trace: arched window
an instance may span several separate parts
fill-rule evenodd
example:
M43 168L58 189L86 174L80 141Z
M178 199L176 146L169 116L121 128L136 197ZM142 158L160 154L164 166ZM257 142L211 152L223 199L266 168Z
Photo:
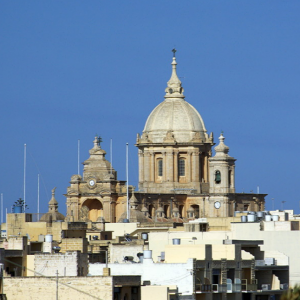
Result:
M178 162L178 175L181 176L185 176L185 160L184 158L180 158Z
M217 184L221 183L221 173L218 169L215 173L215 181Z
M159 176L163 176L163 161L162 159L158 159L157 164L157 171L158 169L157 175Z

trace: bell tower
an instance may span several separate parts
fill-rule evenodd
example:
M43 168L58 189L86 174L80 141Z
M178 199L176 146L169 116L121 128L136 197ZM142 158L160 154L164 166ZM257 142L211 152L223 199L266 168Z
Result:
M222 132L219 138L219 145L215 147L215 152L216 152L215 156L209 159L210 177L210 193L235 193L235 163L236 159L228 155L229 147L224 144L225 137L224 137Z
M210 197L210 207L209 209L211 217L212 216L228 217L228 212L229 204L228 202L231 198L230 194L235 194L235 163L236 159L228 155L229 147L224 144L225 137L224 137L222 132L219 138L219 144L215 148L216 155L209 159L210 189L209 187Z
M84 167L83 176L77 175L73 175L71 178L70 185L67 190L67 215L66 219L70 221L89 221L96 222L105 220L107 222L115 222L117 217L116 214L116 205L118 199L122 199L119 195L125 185L125 181L117 181L117 172L112 167L109 161L106 160L105 156L106 152L101 148L100 144L102 140L100 137L95 137L94 143L94 147L89 151L90 157L83 162ZM123 212L122 208L120 213Z

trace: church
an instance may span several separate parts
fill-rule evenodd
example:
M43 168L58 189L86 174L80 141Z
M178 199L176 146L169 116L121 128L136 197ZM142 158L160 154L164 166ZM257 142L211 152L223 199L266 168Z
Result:
M134 191L132 186L127 186L126 181L117 179L117 173L105 157L106 153L101 147L101 139L96 137L88 159L83 162L84 167L83 176L77 174L72 176L66 195L67 214L66 221L75 222L81 221L108 222L184 222L198 218L219 217L233 217L236 211L263 211L264 207L266 194L242 193L235 193L235 159L229 155L229 147L225 145L223 133L218 138L218 145L215 146L213 133L208 133L203 120L198 111L185 100L184 91L182 84L177 75L177 64L174 49L171 78L167 83L164 99L150 114L146 122L142 134L137 134L136 143L138 150L139 174L139 181L138 190ZM130 201L126 200L128 194Z

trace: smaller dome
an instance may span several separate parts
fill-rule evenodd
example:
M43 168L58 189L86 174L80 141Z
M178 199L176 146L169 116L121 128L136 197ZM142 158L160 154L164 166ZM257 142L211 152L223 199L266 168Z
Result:
M54 221L64 221L65 217L60 213L58 211L58 203L56 199L55 198L55 191L56 187L52 189L52 197L50 201L49 202L49 208L48 212L41 217L39 221L41 222L45 222L50 223Z

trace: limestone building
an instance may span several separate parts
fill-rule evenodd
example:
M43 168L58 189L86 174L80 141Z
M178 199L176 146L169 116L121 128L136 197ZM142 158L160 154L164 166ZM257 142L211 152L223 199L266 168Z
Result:
M142 134L137 134L136 146L138 150L139 170L139 186L134 197L133 205L135 220L137 215L146 216L140 221L159 222L171 222L175 219L192 219L202 217L226 217L233 216L235 211L257 211L264 210L264 200L265 194L241 193L235 193L235 158L228 155L229 147L224 144L225 137L221 134L213 157L214 135L207 132L203 119L197 110L185 100L184 91L182 84L177 75L177 62L174 54L172 65L172 74L165 90L165 98L150 114L147 120ZM83 178L79 175L73 175L67 191L67 221L83 221L90 220L94 222L102 220L109 222L118 222L121 217L127 210L126 182L117 180L117 173L105 158L106 153L101 147L99 138L95 138L93 147L90 151L90 156L84 163ZM136 214L137 209L143 214ZM132 192L130 187L130 198Z

